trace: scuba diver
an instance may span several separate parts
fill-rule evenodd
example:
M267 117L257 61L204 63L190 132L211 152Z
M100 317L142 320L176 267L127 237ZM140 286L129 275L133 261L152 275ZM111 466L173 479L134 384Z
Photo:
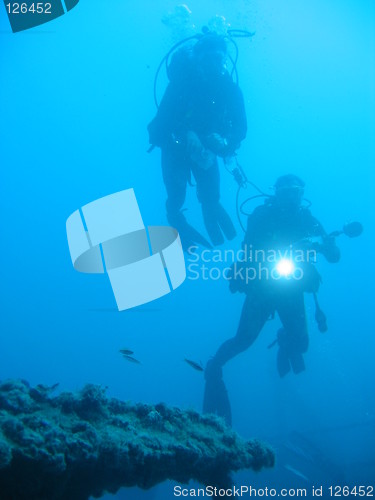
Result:
M303 354L307 351L309 342L304 301L304 292L313 293L317 305L316 318L320 331L326 331L325 315L318 306L316 296L320 283L320 277L314 265L316 254L321 252L329 263L337 263L340 258L340 252L335 242L335 238L340 232L327 234L320 223L303 203L304 181L292 174L279 177L276 182L274 196L267 196L264 204L258 207L249 215L243 247L244 259L234 264L228 277L232 294L238 290L246 295L236 335L223 343L214 356L207 364L205 371L205 388L203 408L204 413L216 413L224 417L227 423L231 425L231 410L228 395L222 377L222 367L231 359L249 348L257 338L267 320L274 317L276 311L282 324L275 341L269 347L278 344L277 367L279 375L283 377L292 370L296 375L305 369ZM318 241L311 241L318 236Z
M205 227L213 245L221 245L224 241L224 236L231 241L236 235L236 231L228 214L220 202L220 179L218 163L218 157L223 158L225 162L232 158L246 135L247 127L243 96L238 84L234 82L226 67L229 36L219 35L214 32L206 31L205 33L187 38L194 44L184 45L174 52L167 68L169 82L155 117L148 126L150 150L156 146L161 148L161 158L163 179L167 193L166 209L169 223L178 230L184 250L196 243L211 247L207 240L187 222L183 213L187 184L193 185L191 179L193 174L196 183L197 197L201 205ZM164 59L168 60L173 48Z

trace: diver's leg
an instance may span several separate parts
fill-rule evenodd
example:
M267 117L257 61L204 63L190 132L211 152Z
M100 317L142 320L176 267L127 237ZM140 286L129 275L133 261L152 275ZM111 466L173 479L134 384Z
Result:
M232 239L236 236L236 232L232 222L228 214L220 203L220 173L218 163L216 158L215 164L206 170L196 165L192 165L192 170L197 183L197 196L198 200L201 204L204 223L211 240L214 245L218 245L224 242L223 232L227 239Z
M200 243L205 246L210 246L207 240L201 234L188 224L184 215L181 210L185 201L187 184L190 179L190 166L185 154L176 146L162 149L162 170L164 183L167 191L167 199L166 204L167 214L167 218L170 225L178 230L184 250L187 250L196 243Z
M223 343L213 358L207 364L205 372L205 386L203 408L203 413L215 413L223 417L230 426L231 424L231 412L230 403L225 385L222 378L222 366L229 360L249 347L255 340L259 334L272 310L271 304L262 304L252 298L246 297L241 316L236 336Z
M166 188L167 194L166 208L168 217L172 216L172 217L179 213L185 201L187 184L189 176L189 170L186 162L183 156L176 147L170 145L170 147L162 149L162 159L161 157L163 180Z
M300 292L285 294L279 298L277 309L279 316L283 325L283 329L279 330L278 338L279 344L279 349L277 359L278 370L281 377L290 371L290 364L295 374L305 371L305 365L303 357L303 353L307 351L309 342L304 300L304 295Z
M224 342L219 348L213 359L216 365L221 367L228 361L237 355L246 350L251 346L258 336L268 318L272 312L272 304L266 300L259 300L253 297L247 296L244 303L237 331L236 336Z

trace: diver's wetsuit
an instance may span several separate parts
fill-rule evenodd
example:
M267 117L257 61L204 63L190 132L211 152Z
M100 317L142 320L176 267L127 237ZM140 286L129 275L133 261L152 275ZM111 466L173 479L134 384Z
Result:
M212 215L223 220L224 228L228 226L229 237L235 237L235 231L228 216L220 203L220 178L217 157L208 169L204 169L194 162L188 149L187 135L190 130L197 135L203 146L217 155L226 156L233 155L246 135L246 117L242 94L239 88L232 80L228 72L207 79L203 76L190 50L182 49L173 57L169 70L170 81L162 100L156 116L149 125L150 143L162 148L162 170L168 198L166 204L168 218L171 224L183 231L184 217L180 211L184 204L187 184L191 179L191 172L196 180L198 200L201 204L206 227L212 239L215 240L215 230L210 221ZM207 143L207 137L214 133L219 134L226 142L225 151L215 151L213 145ZM215 245L221 241L213 241Z
M268 318L277 311L283 326L279 331L278 336L279 350L277 360L278 369L280 376L286 375L291 367L296 374L305 369L302 353L308 350L308 333L305 313L304 292L316 292L319 286L320 277L312 263L305 262L300 264L303 268L304 275L303 279L296 281L291 280L277 281L270 279L257 279L247 284L239 278L231 282L231 291L243 291L246 295L236 336L224 342L206 366L206 387L203 411L207 413L221 413L230 424L230 408L224 384L221 379L221 368L228 361L251 346L261 331ZM249 218L244 243L248 256L251 248L254 256L256 250L264 250L266 256L268 251L284 251L293 245L293 251L298 250L298 242L309 237L320 236L325 239L325 243L319 246L318 251L324 254L328 262L338 262L340 255L333 239L328 238L321 224L313 217L308 209L300 206L285 208L269 202L257 208ZM259 266L253 262L246 262L243 267Z

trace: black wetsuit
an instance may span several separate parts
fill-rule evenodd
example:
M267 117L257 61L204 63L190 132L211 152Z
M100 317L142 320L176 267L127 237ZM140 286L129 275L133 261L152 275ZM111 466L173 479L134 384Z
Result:
M280 280L276 281L271 278L257 279L247 283L242 290L247 294L244 304L236 336L222 344L214 358L221 367L230 359L239 353L245 350L254 342L270 315L277 311L286 333L280 340L280 349L288 349L291 356L294 352L303 353L308 349L308 334L306 322L304 300L304 292L312 292L317 291L319 284L319 276L312 262L304 261L299 264L304 274L302 279L285 281ZM244 246L249 254L251 249L254 255L257 249L265 252L259 260L280 251L281 253L294 251L295 254L302 250L298 243L307 238L319 236L323 238L327 236L322 226L306 207L283 208L271 203L259 207L249 216L247 230L244 241ZM320 245L319 252L323 253L328 261L335 262L339 259L339 252L333 241L329 244ZM252 265L259 272L259 262L254 263L254 257ZM239 288L244 285L240 283Z
M227 71L212 78L205 78L197 64L191 51L181 50L173 58L169 71L170 81L162 100L156 116L148 126L151 144L158 146L162 149L162 170L168 198L166 204L169 221L174 225L185 200L187 184L193 173L197 187L197 197L202 206L203 215L209 215L222 208L219 204L220 194L220 178L217 158L209 169L204 169L195 163L188 151L187 132L192 131L197 135L204 147L221 156L233 155L246 135L246 117L242 94L239 88L232 80ZM225 151L214 151L207 142L207 137L214 133L219 134L226 142Z
M304 261L298 264L303 270L304 274L302 280L275 280L266 278L246 281L245 275L239 273L238 279L231 281L231 291L243 291L246 295L236 335L223 343L206 367L206 388L204 404L204 411L220 413L230 423L230 407L225 388L221 378L221 368L228 361L251 346L258 336L266 322L276 311L284 327L279 330L278 339L279 349L277 359L277 365L280 376L284 376L292 368L296 374L305 369L302 353L307 351L309 342L305 311L304 292L316 292L319 286L320 278L313 263ZM267 203L254 210L253 214L249 216L247 229L244 241L244 255L252 256L252 261L239 264L245 269L251 267L259 271L259 262L254 262L255 250L262 250L261 259L267 258L275 252L293 249L294 253L304 250L302 240L307 238L321 236L324 244L317 244L316 249L325 256L329 262L337 262L341 256L333 240L328 237L321 224L314 218L309 210L303 207L283 208L274 203Z

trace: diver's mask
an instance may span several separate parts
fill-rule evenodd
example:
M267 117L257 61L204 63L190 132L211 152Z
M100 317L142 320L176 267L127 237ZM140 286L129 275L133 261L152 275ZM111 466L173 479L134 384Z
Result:
M289 207L299 207L302 202L304 194L304 188L299 185L286 185L288 186L275 187L275 197L277 204L282 206Z
M216 77L225 74L226 70L226 64L227 58L226 54L220 50L212 50L204 53L200 54L199 59L199 67L201 74L207 77Z
M193 49L194 56L200 72L205 78L209 78L222 75L226 72L227 49L227 42L225 37L209 32L204 35L195 45Z

